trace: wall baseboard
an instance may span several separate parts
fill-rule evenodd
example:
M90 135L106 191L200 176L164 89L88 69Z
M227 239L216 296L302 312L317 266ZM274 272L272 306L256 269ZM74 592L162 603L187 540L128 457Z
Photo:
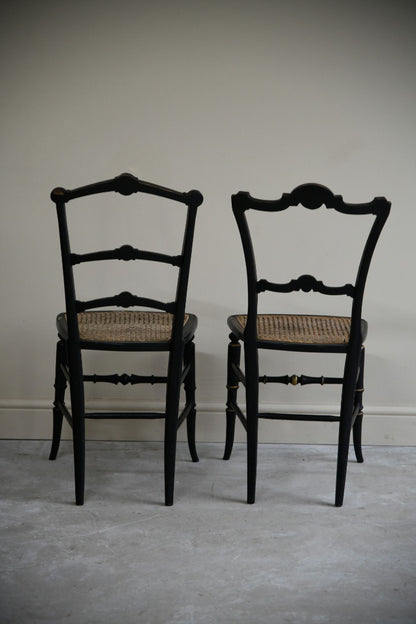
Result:
M373 445L416 446L416 409L404 407L366 407L363 428L363 444ZM0 439L50 439L52 424L52 413L50 401L4 400L0 402ZM335 444L337 440L337 426L332 423L321 423L261 420L259 428L259 442L268 443ZM163 421L141 421L133 420L117 421L86 421L86 438L93 440L125 440L158 441L163 439ZM225 432L224 406L217 404L204 404L198 406L197 428L197 442L224 442ZM330 414L337 413L337 408L333 409L329 406L309 406L293 405L267 405L267 410L291 413L299 413L306 410L310 413ZM132 410L138 406L130 402L95 401L87 406L92 410ZM241 424L237 422L235 442L245 442L245 433ZM63 439L71 439L71 432L69 426L64 422ZM142 409L161 410L161 405L145 405ZM186 439L185 427L179 431L179 440Z

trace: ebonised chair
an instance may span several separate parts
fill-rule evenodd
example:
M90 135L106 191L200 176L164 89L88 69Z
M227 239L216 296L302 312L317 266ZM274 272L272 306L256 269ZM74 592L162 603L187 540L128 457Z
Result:
M196 215L203 198L197 190L183 193L142 181L130 174L124 173L118 177L71 190L56 187L50 195L56 206L59 228L66 306L66 312L57 316L58 337L56 361L55 394L53 413L53 436L50 459L56 458L60 442L63 417L69 422L73 433L73 440L76 505L82 505L84 501L85 459L85 418L100 419L161 418L165 420L164 452L165 472L165 505L173 505L177 429L186 419L189 449L193 461L199 461L195 445L195 360L193 340L198 318L185 312L185 308ZM127 244L115 249L82 253L72 253L70 245L67 211L67 203L71 202L71 209L86 212L91 208L87 196L98 195L100 203L104 201L103 194L116 193L127 196L138 193L137 208L143 211L144 195L167 199L162 202L166 211L178 210L174 202L186 205L186 216L182 210L185 223L181 254L175 255L141 250ZM83 301L77 299L73 266L93 262L108 268L106 261L116 260L128 261L138 260L169 264L175 267L174 286L176 290L175 300L167 303L125 292L112 296ZM89 413L85 411L84 382L120 384L166 383L165 412L117 412ZM135 352L168 352L167 374L163 376L125 374L103 375L83 374L83 354L84 350ZM70 388L71 410L65 405L65 392L68 382ZM180 391L183 383L185 391L185 405L180 414ZM120 204L133 201L120 197ZM120 205L120 214L122 220L124 205ZM116 306L127 310L113 310ZM140 219L146 219L140 211ZM139 233L132 231L134 238ZM83 198L83 205L77 203Z
M373 252L390 210L390 202L379 196L369 203L349 204L325 187L317 184L304 184L274 201L255 199L246 192L240 192L232 196L232 206L242 241L246 266L248 290L248 313L229 317L228 325L231 330L228 352L227 379L227 425L224 458L229 460L233 445L236 415L247 431L247 503L254 503L255 499L259 418L308 421L333 421L339 423L335 505L340 507L343 503L351 429L357 462L362 462L361 433L363 414L362 400L365 350L363 345L367 332L367 322L361 317L364 289ZM350 283L340 286L328 286L311 275L303 275L286 283L275 283L257 277L255 254L246 213L248 210L275 213L300 205L313 211L323 206L346 215L374 215L374 219L370 216L372 224L365 243L354 285ZM299 385L312 384L338 384L342 386L340 411L338 415L259 413L259 383L274 383ZM308 376L304 375L259 376L259 353L261 349L284 351L345 354L343 377ZM276 293L309 292L349 297L352 301L350 316L291 314L258 314L258 295L267 291ZM246 387L246 411L244 415L237 402L237 390L240 382ZM240 341L244 342L245 370L240 369ZM286 258L280 258L280 268L286 262Z

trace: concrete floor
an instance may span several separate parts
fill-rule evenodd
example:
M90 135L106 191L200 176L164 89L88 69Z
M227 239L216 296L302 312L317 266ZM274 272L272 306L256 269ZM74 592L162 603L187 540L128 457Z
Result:
M156 443L90 442L87 447L86 505L74 506L71 443L63 443L57 462L47 461L49 443L38 441L1 441L1 547L0 622L4 624L70 623L75 624L198 624L247 623L416 624L416 448L366 447L364 465L350 461L344 508L333 508L335 473L335 448L331 446L265 445L260 446L257 502L253 507L245 504L245 447L238 444L229 463L221 461L221 445L199 445L200 463L191 464L185 444L178 447L176 498L174 508L163 507L162 445Z

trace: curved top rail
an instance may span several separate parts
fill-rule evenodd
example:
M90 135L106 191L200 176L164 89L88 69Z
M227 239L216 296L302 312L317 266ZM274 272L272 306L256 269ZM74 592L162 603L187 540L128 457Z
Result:
M323 206L334 209L339 212L347 214L383 214L387 217L391 206L390 202L384 197L376 197L371 202L355 204L345 202L341 195L334 195L330 189L320 184L312 183L306 183L297 187L290 193L286 193L282 194L281 198L276 200L266 200L252 197L250 193L241 191L232 196L233 200L233 205L240 211L251 209L272 212L281 211L293 206L301 204L306 208L310 210L314 210Z
M52 201L56 203L64 203L73 199L106 192L117 192L123 195L129 195L139 192L146 193L174 200L192 206L197 207L203 202L203 196L199 191L193 190L184 193L141 180L129 173L123 173L117 177L77 188L72 190L66 189L62 187L57 187L52 190L51 195Z

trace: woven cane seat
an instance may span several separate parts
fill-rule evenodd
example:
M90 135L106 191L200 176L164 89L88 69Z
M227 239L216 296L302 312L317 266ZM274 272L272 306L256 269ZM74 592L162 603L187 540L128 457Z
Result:
M257 337L259 342L271 342L275 343L304 345L341 346L348 344L350 329L350 318L337 316L292 315L278 314L258 314L257 319ZM228 319L229 327L237 338L243 338L247 319L247 315L235 315ZM367 323L363 319L361 328L363 342L367 333Z
M78 313L78 323L81 342L115 343L119 344L126 343L164 343L170 341L172 329L173 315L165 312L133 311L126 311L111 310L107 311L93 311ZM186 314L184 318L184 338L191 337L195 331L197 324L197 318L191 314ZM66 340L68 334L66 314L60 314L57 318L58 333Z

